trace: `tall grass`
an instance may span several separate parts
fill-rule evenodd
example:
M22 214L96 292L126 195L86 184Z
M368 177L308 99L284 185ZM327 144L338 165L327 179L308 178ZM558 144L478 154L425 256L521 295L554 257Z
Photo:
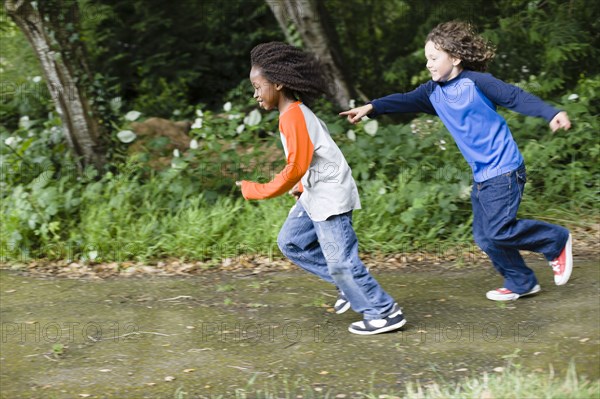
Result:
M221 399L229 398L242 399L331 399L336 398L371 399L597 399L600 395L600 381L591 381L578 375L572 362L564 375L556 375L552 368L543 373L527 372L517 366L511 366L502 373L484 374L475 377L465 378L457 382L444 381L426 384L415 381L407 383L403 390L391 391L382 391L372 388L356 392L346 392L338 390L312 387L307 380L299 379L292 382L286 380L263 387L258 387L254 378L250 380L245 388L236 389L235 394L223 395L199 396L200 398ZM194 392L186 392L185 387L179 387L174 396L178 399L197 397Z

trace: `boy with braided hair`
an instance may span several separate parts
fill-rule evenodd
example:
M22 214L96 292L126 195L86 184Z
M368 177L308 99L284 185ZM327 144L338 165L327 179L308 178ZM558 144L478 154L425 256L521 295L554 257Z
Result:
M351 333L369 335L396 330L402 327L406 321L397 303L385 292L359 259L357 238L352 226L352 211L360 208L358 191L349 166L340 150L332 139L325 124L308 108L314 99L328 92L329 83L325 78L320 64L312 55L297 48L283 43L272 42L258 45L251 52L251 64L250 79L254 89L254 97L264 110L276 109L280 112L279 123L280 134L287 160L286 167L269 182L264 184L247 181L238 182L245 200L256 200L271 198L293 191L297 198L278 236L278 246L285 256L300 267L337 287L339 294L335 306L336 313L344 313L350 306L355 311L363 314L363 319L348 326Z
M533 271L525 263L518 250L526 250L543 254L549 262L554 272L554 280L557 285L566 284L572 271L572 240L568 230L560 226L536 220L517 219L517 212L522 197L526 179L524 160L504 119L495 109L500 105L525 115L541 117L547 120L552 131L571 128L567 114L545 103L537 97L484 72L488 63L494 56L494 49L465 22L454 21L440 24L429 33L425 46L426 63L432 79L411 92L394 94L374 100L366 105L339 113L353 123L358 123L364 115L374 117L381 114L397 112L423 112L439 116L452 135L457 145L473 171L474 181L471 194L473 214L473 233L475 241L489 257L493 265L504 278L504 286L487 292L486 298L496 301L514 300L540 291L540 286Z

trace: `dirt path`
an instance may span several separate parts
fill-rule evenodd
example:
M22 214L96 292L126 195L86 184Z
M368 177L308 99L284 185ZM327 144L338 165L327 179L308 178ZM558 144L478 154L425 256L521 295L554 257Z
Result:
M548 264L535 258L530 260L543 288L540 294L506 304L487 301L483 293L501 282L490 267L420 264L397 271L385 266L372 270L383 286L400 302L408 321L403 331L365 338L347 333L347 325L361 317L351 311L339 316L332 312L334 289L303 272L239 267L226 272L202 273L189 277L84 279L42 278L17 272L0 271L2 330L0 369L3 398L110 398L172 398L178 388L197 398L232 397L235 390L251 383L256 387L307 385L316 390L349 397L372 388L378 392L399 391L408 381L455 380L465 376L499 372L510 362L522 365L526 370L544 373L550 364L559 372L574 360L578 373L596 381L600 376L600 330L598 325L600 274L598 257L576 260L574 274L567 286L555 287Z

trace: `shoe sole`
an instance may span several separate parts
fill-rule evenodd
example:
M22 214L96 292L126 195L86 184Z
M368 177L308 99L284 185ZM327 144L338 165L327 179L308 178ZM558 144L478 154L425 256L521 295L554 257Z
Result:
M388 332L399 329L400 328L406 323L406 319L404 319L399 322L393 325L388 326L383 328L371 331L355 330L354 330L350 327L349 326L348 331L354 334L361 335L373 335Z
M538 283L531 291L523 294L515 294L514 293L515 297L506 298L498 297L494 298L490 297L489 293L486 293L486 298L490 300L503 302L506 301L513 301L523 297L535 294L541 291L541 288Z
M519 294L514 294L514 293L509 297L508 295L495 297L493 295L495 294L492 294L486 293L486 298L493 301L498 301L502 302L509 301L517 300L520 296Z
M344 313L351 308L350 302L346 302L346 303L343 307L338 310L335 311L336 314L340 314Z
M568 281L572 272L573 265L572 256L572 237L570 233L565 247L566 249L566 263L565 270L562 276L557 280L555 275L555 284L558 286L566 284Z

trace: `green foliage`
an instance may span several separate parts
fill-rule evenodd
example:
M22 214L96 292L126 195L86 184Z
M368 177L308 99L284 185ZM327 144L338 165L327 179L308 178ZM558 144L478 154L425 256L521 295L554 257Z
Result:
M526 81L531 74L543 81L543 91L537 91L544 96L555 95L575 85L581 73L592 77L600 72L597 60L600 46L600 4L582 0L571 1L555 0L544 1L510 0L487 1L391 0L386 1L330 0L324 3L330 14L339 37L341 51L349 66L347 71L353 84L370 98L375 98L394 92L411 90L416 85L426 81L430 78L425 69L425 58L423 52L424 41L427 34L436 24L454 19L470 21L478 27L480 32L494 43L498 49L496 59L491 63L489 71L503 80L519 82Z
M111 101L117 100L130 109L138 109L147 115L170 117L173 110L180 110L180 116L191 117L190 104L204 103L210 109L216 109L248 74L249 50L260 41L283 40L283 34L264 0L207 1L197 2L189 0L174 2L167 7L159 0L122 2L113 0L100 1L78 0L81 30L69 25L62 34L86 44L93 76L87 76L95 109L106 126L115 121ZM530 90L545 97L554 96L574 87L582 74L588 77L599 74L598 49L600 45L600 3L577 0L567 2L562 0L536 1L516 0L476 1L404 0L373 1L353 0L329 0L322 5L327 10L340 44L336 50L344 57L349 80L360 92L371 98L397 91L405 91L430 78L424 68L423 41L426 34L435 24L455 18L472 21L497 47L499 53L489 69L499 78L524 84ZM2 31L4 72L0 112L3 122L14 128L20 115L28 115L34 119L43 118L49 107L49 94L35 95L38 90L46 91L43 82L34 87L28 79L41 75L38 64L26 40L7 18ZM394 117L405 122L412 117L407 115ZM23 95L11 94L19 89Z
M243 178L267 179L279 162L272 165L257 163L267 151L273 151L276 124L275 113L262 116L255 110L245 115L239 108L226 104L228 111L216 115L209 111L197 113L191 135L198 144L184 152L171 155L171 166L161 170L154 170L145 162L144 153L137 153L121 165L112 165L109 171L99 178L92 171L78 172L72 159L64 157L65 145L60 136L59 119L55 117L43 123L24 118L19 129L11 134L4 132L0 137L7 145L2 148L2 215L2 257L85 257L89 251L100 252L100 260L146 259L173 255L206 259L223 254L234 256L240 249L238 243L262 250L265 235L258 235L249 240L242 240L242 231L237 232L230 227L240 220L238 212L245 214L247 226L256 225L254 205L228 197L236 190L234 182ZM262 220L268 220L286 213L266 211ZM273 229L268 227L268 236L272 237ZM115 141L115 145L127 147ZM255 145L262 140L264 145Z
M0 137L5 144L0 151L1 173L0 186L2 194L2 219L3 229L2 242L22 243L29 250L39 241L49 244L61 241L60 230L72 227L71 218L77 211L80 201L76 193L80 185L74 160L64 155L66 150L59 118L51 113L47 121L32 121L22 116L18 129L10 135L5 131L0 133Z
M502 12L495 28L486 30L486 33L498 47L498 56L492 65L491 72L502 78L514 81L526 81L530 75L539 77L540 84L537 93L544 96L558 93L566 88L576 85L580 75L593 76L599 73L597 60L600 37L598 33L599 23L600 5L581 0L567 2L558 0L529 2L508 0L499 2Z
M213 107L221 102L221 98L249 73L249 50L259 42L283 38L265 2L261 0L205 1L200 2L188 0L172 2L166 8L163 1L153 0L123 2L112 0L104 0L94 6L96 11L92 17L84 21L86 34L89 39L93 63L99 72L116 79L116 91L120 93L124 102L148 115L166 117L175 109L184 109L186 104L205 103Z
M0 44L2 51L0 58L0 129L14 130L18 128L19 118L23 115L32 115L36 118L45 116L52 108L50 95L46 86L42 71L31 47L28 41L11 20L7 18L2 7L0 13L0 20L2 24L0 31Z
M279 142L276 113L249 112L255 106L247 79L250 48L260 42L284 38L264 1L179 1L165 7L161 1L80 1L82 31L67 26L62 34L82 41L90 51L93 76L85 76L101 123L107 128L106 143L111 162L102 175L79 170L71 157L38 64L25 38L10 20L0 18L2 90L0 98L1 180L0 231L1 258L36 257L82 259L127 260L176 256L193 259L217 259L245 253L278 254L276 235L294 200L290 197L258 202L243 201L234 183L240 179L267 181L283 166L284 157ZM494 2L446 2L330 0L324 3L335 26L352 81L370 97L409 89L429 78L424 68L423 41L429 29L439 22L454 18L471 20L498 46L498 56L489 70L503 80L513 81L546 99L557 99L557 106L569 112L574 128L552 134L544 121L503 111L528 165L528 182L521 215L585 224L587 214L596 222L600 147L597 137L600 109L597 53L599 46L599 2L501 0ZM405 116L406 124L390 123L391 117L351 126L323 102L316 108L347 158L359 187L363 208L354 215L362 251L392 252L439 242L470 241L470 170L438 118ZM143 115L192 120L194 147L174 153L163 136L155 139L133 155L128 144L120 142L116 133L130 127L122 115L129 109L140 110ZM165 161L165 169L149 165L158 152Z
M20 128L10 134L3 132L0 137L7 145L2 148L2 232L0 237L4 259L27 257L110 260L153 260L170 257L219 261L245 254L280 256L276 242L277 234L294 200L287 196L267 201L250 202L242 199L234 182L243 179L267 181L283 166L284 154L278 143L277 113L244 112L245 106L226 104L222 112L196 110L191 136L197 143L193 148L168 154L171 166L157 170L149 167L147 153L132 154L101 177L90 171L77 171L72 160L64 156L65 144L60 138L59 120L55 115L46 121L22 120ZM438 118L420 117L405 126L372 121L352 126L325 107L317 112L324 119L351 166L360 191L363 209L355 213L355 226L364 252L405 252L441 243L470 241L471 212L469 197L472 173ZM558 106L568 111L573 122L572 130L551 133L545 122L505 112L528 165L529 177L521 215L546 219L572 219L568 224L586 224L585 215L597 216L598 177L600 173L596 93L600 79L582 79L576 91L565 95ZM129 145L114 141L124 156ZM118 128L128 127L125 120Z
M600 191L600 168L598 167L600 158L600 143L597 136L600 125L597 117L598 113L597 93L600 87L598 79L585 79L581 80L574 93L566 94L561 99L562 103L558 107L568 113L572 121L572 127L569 131L560 130L552 134L544 121L512 114L509 123L520 146L528 168L528 176L527 195L533 197L537 200L563 207L577 213L597 212L597 196ZM529 214L536 214L539 202L524 202L522 212Z

